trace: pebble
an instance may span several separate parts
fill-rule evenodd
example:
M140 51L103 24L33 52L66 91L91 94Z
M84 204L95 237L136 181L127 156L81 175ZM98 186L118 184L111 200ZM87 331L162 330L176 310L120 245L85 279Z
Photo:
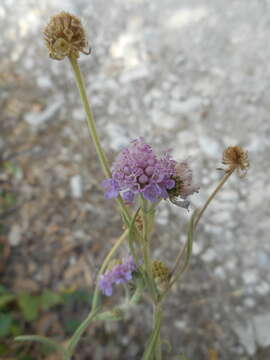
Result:
M238 337L239 341L244 348L248 355L252 356L254 355L256 351L256 347L253 329L253 325L251 320L249 320L245 322L247 323L236 323L234 327L234 330Z
M265 314L261 314L254 317L254 322L253 320L256 340L259 346L263 347L267 347L270 346L270 313L263 313Z
M33 127L37 127L43 124L53 118L60 109L63 102L63 98L59 98L54 100L54 102L50 103L49 104L45 110L41 112L30 112L25 114L24 119L29 125Z
M73 176L72 176L70 180L70 184L71 194L73 198L77 199L82 198L83 192L82 180L80 175L78 174Z
M9 231L8 240L10 245L15 247L19 245L21 241L22 230L20 226L18 224L14 224L11 228L10 233Z

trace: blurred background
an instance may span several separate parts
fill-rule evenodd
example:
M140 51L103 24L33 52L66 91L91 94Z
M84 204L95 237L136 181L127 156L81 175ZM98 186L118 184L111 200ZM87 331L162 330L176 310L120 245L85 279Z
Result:
M41 33L50 16L62 10L69 11L82 18L92 47L92 56L81 56L80 61L102 141L110 160L132 139L142 135L158 152L171 147L176 160L189 159L200 193L192 197L192 209L202 205L222 175L216 168L220 167L223 149L230 145L240 145L249 151L251 166L247 177L243 181L234 175L210 207L200 225L189 270L177 285L164 306L163 337L171 342L173 350L164 344L165 359L220 360L266 360L270 358L270 250L269 237L270 161L269 150L270 0L218 0L128 0L92 0L62 1L0 0L0 104L0 358L26 360L59 359L39 344L16 345L11 341L17 334L36 333L58 338L63 344L88 312L97 270L108 250L121 233L121 222L113 201L104 200L101 184L103 177L88 133L74 80L68 62L49 60ZM151 309L142 303L118 323L95 323L82 339L74 360L140 359L151 325ZM156 231L153 239L154 257L170 265L184 241L189 213L163 200L158 210ZM110 307L122 298L120 287L113 297L105 300Z

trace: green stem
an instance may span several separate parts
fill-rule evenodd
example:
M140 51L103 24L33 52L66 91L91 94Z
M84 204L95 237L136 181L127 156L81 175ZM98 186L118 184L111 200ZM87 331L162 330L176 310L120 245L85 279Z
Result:
M213 192L209 197L204 205L199 212L197 217L195 221L194 222L194 229L196 228L201 218L208 206L215 196L223 186L228 179L231 175L233 173L234 169L233 170L225 174Z
M230 172L226 173L220 181L215 189L211 194L202 208L199 211L197 216L195 211L192 218L194 219L191 219L192 228L189 229L189 234L190 232L193 239L193 235L195 231L202 216L212 200L213 200L217 193L218 193L229 178L235 169L232 169ZM177 281L181 274L185 271L187 267L189 262L189 258L191 254L186 259L182 268L179 271L180 261L187 250L189 241L187 241L184 246L180 251L176 259L174 266L173 265L172 276L173 278L168 287L160 297L160 301L162 301L167 295L169 291L173 284Z
M87 328L93 319L97 316L98 310L97 308L95 312L91 312L87 317L80 325L76 330L71 339L68 346L68 350L69 356L68 360L70 360L72 357L73 352L81 337L83 333Z
M154 326L157 326L158 321L159 323L159 331L158 333L156 342L155 347L155 360L162 360L162 356L161 341L160 331L161 323L161 309L158 307L156 307L154 313Z
M155 284L154 283L152 273L152 268L151 264L150 251L149 240L150 242L148 231L148 214L147 201L141 197L142 210L143 226L143 249L142 247L143 255L143 259L148 280L149 284L149 289L152 297L155 302L158 296Z
M87 97L85 85L83 77L78 63L77 58L70 56L69 59L75 78L76 82L79 92L82 104L86 114L87 123L90 135L92 139L100 162L101 166L106 178L111 178L111 174L107 159L103 150L101 146L99 137L97 132L93 114L90 104ZM130 216L128 211L120 195L117 197L117 201L120 207L126 218L130 220Z

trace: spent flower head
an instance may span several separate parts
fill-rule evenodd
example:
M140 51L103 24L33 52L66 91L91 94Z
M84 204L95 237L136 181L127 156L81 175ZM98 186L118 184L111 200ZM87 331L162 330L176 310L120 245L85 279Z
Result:
M168 284L171 276L171 272L170 270L162 261L158 260L154 260L152 263L152 272L154 280L159 290L163 290Z
M43 32L46 45L49 51L50 58L57 60L61 60L68 56L74 56L77 58L79 57L79 53L89 54L90 52L86 50L88 43L86 37L85 31L79 18L66 12L61 12L51 18L47 26L45 27Z
M113 287L114 284L126 283L132 279L132 274L137 268L133 258L131 255L130 255L125 258L119 261L108 269L105 274L101 275L98 282L99 287L103 294L107 296L111 296L112 295Z
M194 193L199 191L199 187L193 184L193 179L192 172L187 161L183 161L176 164L175 169L177 174L173 178L175 182L175 186L168 191L171 202L178 206L184 207L184 208L188 209L190 202L186 198Z
M158 157L154 152L151 146L146 143L142 137L131 142L131 145L127 148L123 149L112 166L112 178L104 180L103 185L106 190L105 197L110 198L117 197L120 192L121 192L125 201L132 204L135 195L140 194L147 200L153 203L163 198L168 198L168 190L172 189L175 185L173 178L176 174L176 168L175 170L176 161L172 160L169 150Z
M235 170L236 168L237 172L237 175L241 178L245 176L250 165L247 151L245 151L239 146L230 146L224 150L223 155L223 159L222 163L225 165L229 165L225 172L231 172Z

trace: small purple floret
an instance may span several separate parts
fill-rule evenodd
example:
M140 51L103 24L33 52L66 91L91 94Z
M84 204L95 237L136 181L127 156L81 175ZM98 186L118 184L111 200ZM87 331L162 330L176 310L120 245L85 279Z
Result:
M100 276L100 278L98 282L99 287L103 294L107 296L111 296L112 295L113 287L114 284L118 284L127 282L131 280L132 280L132 273L137 269L136 265L132 256L129 256L123 260L120 264L115 265L112 269L108 271L104 274Z

